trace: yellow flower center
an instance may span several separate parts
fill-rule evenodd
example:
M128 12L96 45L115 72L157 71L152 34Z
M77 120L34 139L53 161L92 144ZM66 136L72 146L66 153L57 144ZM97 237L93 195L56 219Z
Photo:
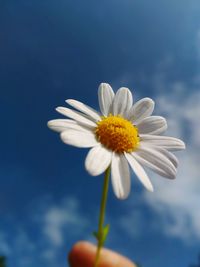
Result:
M107 117L102 117L102 120L98 122L97 123L98 126L96 127L95 132L97 138L105 147L118 153L127 152L131 152L135 149L136 149L139 144L139 140L138 129L129 121L123 118L119 115L113 116L114 115L110 115Z

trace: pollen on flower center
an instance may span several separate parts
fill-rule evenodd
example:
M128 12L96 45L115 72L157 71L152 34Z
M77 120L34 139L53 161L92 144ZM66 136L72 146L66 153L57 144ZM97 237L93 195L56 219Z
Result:
M116 116L110 115L107 117L102 117L102 120L97 123L98 126L96 127L95 131L97 139L106 147L118 153L126 152L130 152L137 148L139 141L138 129L129 121L123 118L119 115Z

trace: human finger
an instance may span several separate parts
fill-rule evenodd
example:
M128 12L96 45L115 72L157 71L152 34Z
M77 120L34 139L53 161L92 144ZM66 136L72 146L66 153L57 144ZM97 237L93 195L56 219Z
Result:
M76 243L73 247L69 254L69 262L71 267L94 267L95 258L96 254L96 246L88 242L83 241L79 241L81 242ZM117 253L107 249L102 249L101 251L99 263L98 267L137 267L136 265L127 258Z

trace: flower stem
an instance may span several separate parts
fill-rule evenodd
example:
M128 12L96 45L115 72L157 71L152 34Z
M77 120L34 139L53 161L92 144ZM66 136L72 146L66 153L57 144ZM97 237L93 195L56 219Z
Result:
M104 226L103 223L104 225L105 212L107 199L109 183L110 171L110 165L105 172L103 190L101 202L100 211L98 228L98 232L96 233L94 233L96 238L97 238L97 250L96 254L95 263L94 267L98 267L98 266L100 255L101 248L102 248L106 239L109 229L109 225Z

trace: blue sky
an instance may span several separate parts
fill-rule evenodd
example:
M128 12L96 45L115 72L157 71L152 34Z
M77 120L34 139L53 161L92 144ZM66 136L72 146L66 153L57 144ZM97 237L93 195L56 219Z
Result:
M1 0L0 7L0 107L1 120L0 143L0 253L8 256L8 266L25 267L40 266L58 267L67 266L66 256L71 247L77 240L86 239L94 241L90 234L96 227L102 184L102 177L89 177L84 168L84 161L87 151L67 146L59 140L59 136L49 130L45 125L48 120L61 117L54 110L55 106L65 105L64 99L74 98L98 109L97 89L100 82L109 82L115 91L121 86L129 87L133 92L135 101L146 96L156 99L155 114L166 116L169 126L167 134L181 138L187 143L187 151L177 153L180 162L176 181L169 181L149 172L155 188L154 194L145 191L133 174L131 196L125 201L117 201L110 187L106 220L111 224L111 228L107 246L139 262L145 267L186 267L195 262L200 248L200 176L199 158L200 138L200 106L200 3L196 0L169 1L119 0L100 1L40 0Z

